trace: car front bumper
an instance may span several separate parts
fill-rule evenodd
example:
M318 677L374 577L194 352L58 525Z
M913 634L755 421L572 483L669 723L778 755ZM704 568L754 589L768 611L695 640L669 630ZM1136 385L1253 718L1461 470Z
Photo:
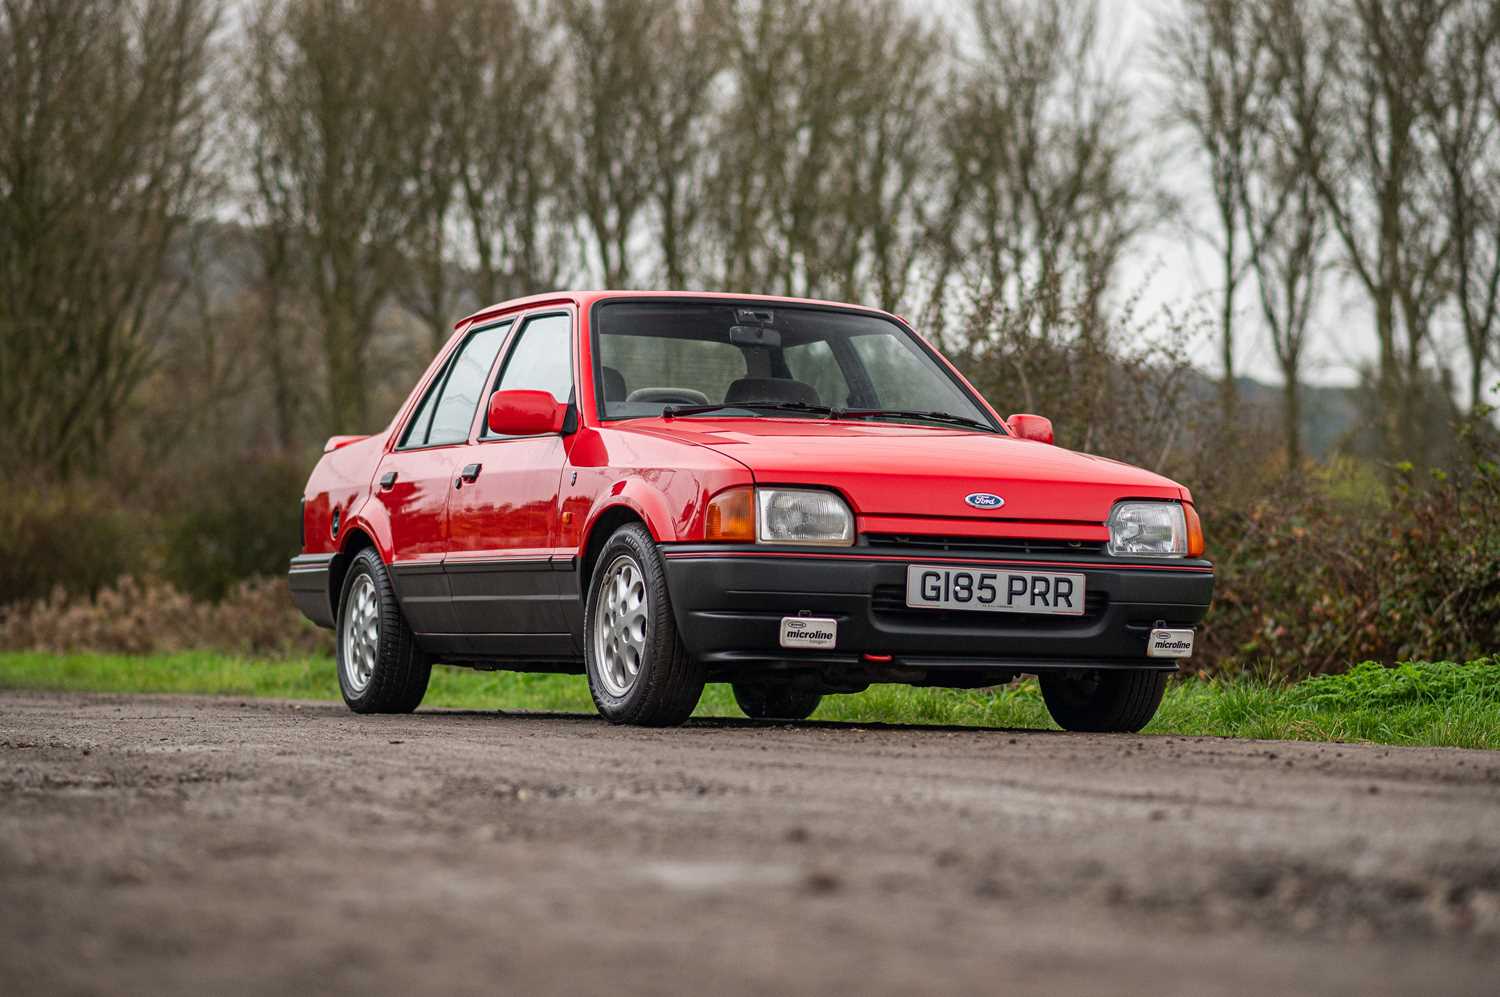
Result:
M1091 556L960 557L917 550L891 554L855 547L836 551L697 544L662 547L677 625L688 651L711 665L718 678L766 669L838 666L900 682L906 674L919 684L963 684L964 674L978 682L1010 673L1086 667L1177 669L1179 660L1147 657L1146 644L1153 626L1192 628L1203 619L1211 600L1214 578L1210 561L1188 560L1152 563ZM1062 571L1086 576L1086 607L1083 617L907 608L905 601L907 566L933 564L1028 572ZM785 649L780 645L781 619L798 614L837 620L837 644L826 650Z

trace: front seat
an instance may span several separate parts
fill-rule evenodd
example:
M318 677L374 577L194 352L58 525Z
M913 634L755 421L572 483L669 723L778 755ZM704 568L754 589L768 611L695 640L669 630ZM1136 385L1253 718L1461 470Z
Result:
M621 402L626 401L629 394L627 383L623 375L618 369L606 365L601 367L604 390L604 397L606 402L616 401Z
M810 405L822 405L821 400L815 388L809 384L791 379L747 377L732 382L726 392L724 399L725 404L749 402L772 403L800 403Z

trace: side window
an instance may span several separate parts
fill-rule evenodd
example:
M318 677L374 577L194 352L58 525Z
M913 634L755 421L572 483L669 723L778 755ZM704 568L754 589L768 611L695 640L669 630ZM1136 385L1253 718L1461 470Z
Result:
M570 401L573 391L571 336L571 318L566 315L547 315L528 320L521 329L506 359L501 373L497 380L495 390L547 390L560 402ZM486 425L482 435L486 438L495 438Z
M401 448L408 448L458 443L467 440L482 387L511 323L506 322L475 331L462 344L446 370L435 382L402 439Z
M817 392L822 404L837 407L846 407L849 403L850 390L846 379L827 340L815 340L810 342L785 348L783 353L786 364L795 379L813 386Z
M421 447L425 442L426 434L431 422L431 417L447 373L447 367L437 373L399 443L398 448Z

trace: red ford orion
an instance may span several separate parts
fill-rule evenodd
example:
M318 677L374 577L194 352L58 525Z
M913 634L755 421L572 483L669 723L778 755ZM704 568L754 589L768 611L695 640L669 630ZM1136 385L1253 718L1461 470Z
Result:
M290 587L298 607L315 623L335 629L339 680L347 704L357 712L413 711L423 699L432 663L586 675L598 711L614 723L677 725L692 714L706 682L728 682L749 717L800 719L812 714L823 694L859 692L875 682L970 688L1035 673L1051 715L1067 730L1138 731L1155 714L1167 677L1190 652L1214 586L1198 517L1187 489L1154 473L1053 446L1050 421L1031 414L1001 419L953 366L899 318L871 308L795 299L698 293L584 292L543 295L504 303L465 319L386 429L372 436L331 438L304 492L303 553L291 562Z

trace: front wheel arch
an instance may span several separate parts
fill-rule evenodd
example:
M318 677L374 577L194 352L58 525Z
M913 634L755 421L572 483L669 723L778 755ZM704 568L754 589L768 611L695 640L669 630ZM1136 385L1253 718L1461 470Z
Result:
M660 538L643 516L630 506L614 505L601 512L589 528L581 548L582 552L578 563L576 576L579 580L580 598L586 597L594 567L603 548L616 531L630 523L637 523L647 531L655 542L660 542Z

